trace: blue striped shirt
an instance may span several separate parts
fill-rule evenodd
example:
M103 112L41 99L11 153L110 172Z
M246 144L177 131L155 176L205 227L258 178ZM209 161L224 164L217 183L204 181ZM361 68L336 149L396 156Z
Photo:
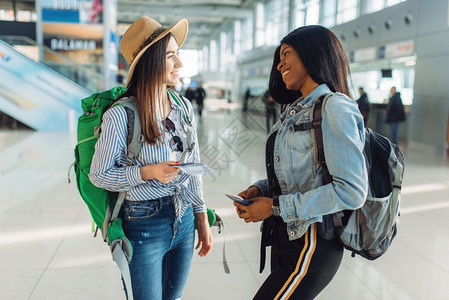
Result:
M126 199L132 201L139 201L155 199L167 196L174 196L174 201L177 216L179 220L187 208L191 203L195 213L206 212L206 207L203 197L201 176L184 174L178 176L171 182L164 184L155 179L143 180L139 167L171 160L178 161L181 157L181 152L172 150L170 146L170 140L173 134L178 135L183 142L183 148L187 149L186 135L187 125L182 116L182 109L170 98L172 110L169 117L175 125L176 133L169 133L163 130L162 120L158 118L158 124L161 132L166 132L162 143L151 145L145 141L138 157L129 166L127 162L127 115L125 109L119 105L110 108L103 115L100 137L95 146L95 153L93 157L89 178L94 185L110 191L121 192L126 192ZM193 150L186 155L186 162L200 162L199 148L197 139L196 126L193 116L193 109L190 101L184 101L187 105L192 123L192 139L195 143Z

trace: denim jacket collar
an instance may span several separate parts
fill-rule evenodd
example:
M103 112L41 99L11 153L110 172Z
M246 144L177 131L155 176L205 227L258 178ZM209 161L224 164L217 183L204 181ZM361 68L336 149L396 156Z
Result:
M331 93L331 91L327 85L326 84L322 84L317 87L305 98L302 97L295 101L292 105L298 106L303 108L307 108L312 106L320 96L324 94Z
M321 95L325 94L330 93L332 92L326 84L322 84L317 87L305 98L302 97L302 96L289 105L288 108L283 111L280 116L280 120L282 121L286 118L286 114L289 110L289 108L299 107L300 108L307 108L313 106L313 105Z

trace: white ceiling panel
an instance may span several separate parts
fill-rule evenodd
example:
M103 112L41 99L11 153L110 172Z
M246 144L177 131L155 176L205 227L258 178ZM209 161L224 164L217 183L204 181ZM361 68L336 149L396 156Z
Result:
M118 20L119 24L130 24L145 14L164 25L170 25L182 18L188 19L189 23L189 36L182 48L197 49L201 49L214 33L228 23L232 23L236 20L243 20L252 16L252 11L247 5L254 0L225 0L215 1L193 0L147 0L143 1L135 0L118 0Z

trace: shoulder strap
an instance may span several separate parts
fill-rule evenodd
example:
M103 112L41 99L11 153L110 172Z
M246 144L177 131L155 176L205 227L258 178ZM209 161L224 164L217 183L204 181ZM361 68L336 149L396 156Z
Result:
M128 98L123 98L115 102L112 107L120 105L126 109L130 109L133 113L132 115L127 115L128 121L127 128L128 126L128 135L132 134L131 142L128 139L128 146L127 144L128 152L127 156L128 158L128 164L130 164L135 157L136 159L139 155L145 139L141 131L141 125L139 116L134 97L126 97ZM121 207L126 195L126 192L120 192L116 201L114 209L113 208L112 212L108 222L113 221L118 217Z
M131 141L129 138L127 142L128 153L127 155L129 165L133 159L139 156L142 147L145 140L141 130L141 125L139 116L135 101L136 99L132 97L126 97L115 102L112 107L119 105L125 108L127 115L127 120L128 136L132 134ZM132 249L128 242L122 239L120 240L109 241L111 242L110 248L113 259L116 263L122 275L125 287L125 291L127 299L132 300L133 298L131 280L129 268L129 261L131 258ZM126 192L120 192L113 208L108 206L105 219L101 232L102 231L103 239L107 239L107 228L117 219L126 195ZM133 114L129 114L127 109L129 109Z
M128 119L128 135L131 135L131 139L128 139L128 158L131 162L131 160L138 157L140 153L142 147L145 140L143 135L141 131L141 125L138 110L136 104L136 99L133 97L127 97L119 100L115 102L113 106L120 105L124 107L125 109L129 109L132 113L127 115Z
M311 111L312 129L312 139L315 139L315 154L314 152L315 161L320 164L323 169L324 175L324 182L328 183L332 182L333 178L330 174L326 163L324 149L322 131L322 119L324 108L328 99L334 94L324 94L319 97L319 99L315 102ZM334 225L338 227L342 227L342 219L345 214L341 211L331 214Z
M312 135L312 137L315 141L314 158L317 163L321 165L324 171L324 178L326 183L332 182L332 177L329 173L325 159L325 155L324 151L322 131L322 127L321 127L324 108L327 101L333 94L325 94L320 96L314 104L311 111Z

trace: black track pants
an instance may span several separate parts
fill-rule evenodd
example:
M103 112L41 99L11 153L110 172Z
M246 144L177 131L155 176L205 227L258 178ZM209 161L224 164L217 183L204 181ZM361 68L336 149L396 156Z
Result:
M343 248L337 240L324 240L317 235L317 224L312 224L304 235L299 239L289 242L285 227L279 227L279 235L272 247L271 262L272 271L253 299L260 300L287 299L313 299L325 288L335 275L340 265L343 254Z

